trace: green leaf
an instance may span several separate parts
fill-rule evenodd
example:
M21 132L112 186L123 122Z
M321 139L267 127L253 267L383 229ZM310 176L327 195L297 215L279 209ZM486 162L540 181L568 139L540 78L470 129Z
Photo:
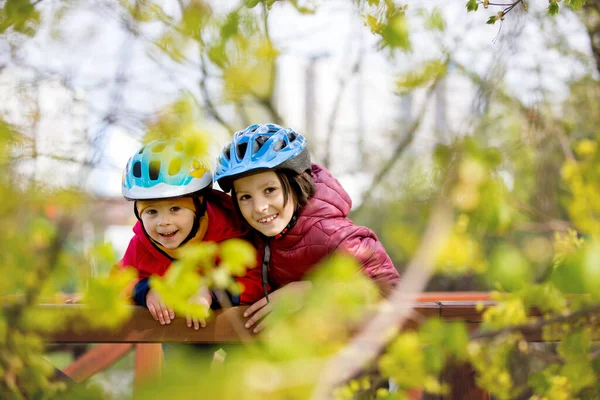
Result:
M548 14L552 16L556 15L559 11L559 7L558 3L554 2L550 2L549 6L548 7Z
M29 0L7 0L0 10L0 33L5 32L8 28L12 27L15 31L32 37L36 32L41 20L40 14Z
M478 5L477 0L469 0L466 4L467 11L469 12L478 10Z
M222 267L226 266L233 275L242 276L245 272L247 268L255 267L257 263L256 252L253 246L245 240L239 239L230 239L220 244L221 265Z
M237 34L239 30L238 31L238 27L240 22L240 17L238 11L233 11L227 15L225 23L222 25L220 30L221 34L222 40L226 41L229 38Z
M244 5L249 8L253 8L261 1L259 0L244 0Z
M581 10L584 5L586 4L586 0L566 0L565 3L566 5L571 7L574 10Z
M388 46L394 49L398 48L407 51L411 49L409 26L408 21L404 13L399 13L387 22L389 23L384 28L381 35L382 37L382 47Z
M533 276L533 272L531 266L526 258L522 254L518 248L506 244L502 244L495 249L492 255L489 270L487 274L488 281L493 285L497 285L504 290L513 291L521 288L531 283Z
M428 29L433 30L444 31L445 27L446 26L445 21L440 11L436 8L432 12L427 18L425 21L425 27Z
M487 24L493 25L497 21L497 17L495 16L490 16L490 17L486 23Z
M423 87L447 73L447 64L441 60L430 60L425 63L420 70L415 70L410 72L403 76L401 76L397 79L396 83L400 92L403 93L419 87Z

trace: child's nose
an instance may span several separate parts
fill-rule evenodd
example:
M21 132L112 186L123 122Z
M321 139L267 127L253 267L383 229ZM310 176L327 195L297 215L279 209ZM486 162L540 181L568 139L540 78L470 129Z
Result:
M268 208L268 202L266 201L257 200L259 201L255 201L254 206L255 204L255 211L260 213L266 211Z
M166 225L170 223L170 218L167 216L160 216L159 219L158 224L161 225Z

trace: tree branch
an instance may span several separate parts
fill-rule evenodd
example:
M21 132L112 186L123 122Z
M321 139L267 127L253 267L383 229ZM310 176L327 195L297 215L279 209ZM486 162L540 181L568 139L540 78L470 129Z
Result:
M362 203L353 211L353 214L359 214L362 209L372 196L374 189L380 184L396 162L400 159L402 154L412 142L416 132L420 126L428 106L430 100L441 77L438 77L430 87L428 90L425 101L420 111L418 116L409 127L408 130L402 139L397 144L388 160L375 176L370 185L364 192Z
M391 293L387 303L382 304L378 312L358 334L335 356L328 363L322 372L313 395L313 399L329 399L334 388L346 382L362 370L364 366L376 358L393 337L391 333L399 330L412 312L410 305L425 287L432 273L437 253L442 244L452 227L453 218L451 206L445 198L440 196L435 206L419 248L410 262L401 282ZM454 180L455 173L452 169L449 173L446 183Z
M347 77L340 79L338 92L334 101L334 106L328 121L328 134L326 138L325 151L325 156L322 164L327 168L330 168L331 146L338 114L340 109L342 97L347 87L353 76L357 74L360 70L359 68L361 60L359 57L353 66L350 73Z
M228 124L224 119L218 112L212 101L206 85L206 80L208 76L206 65L206 62L203 55L200 56L201 64L201 68L202 76L199 81L199 85L207 107L207 109L211 115L216 120L232 135L235 133L235 129Z

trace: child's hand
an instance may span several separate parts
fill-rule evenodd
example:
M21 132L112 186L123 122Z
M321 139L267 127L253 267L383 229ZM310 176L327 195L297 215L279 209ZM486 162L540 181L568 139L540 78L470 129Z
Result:
M192 303L206 306L206 308L210 308L212 301L212 297L210 293L207 288L203 288L198 291L198 293L191 297L189 301ZM193 317L189 315L186 315L187 326L191 329L192 325L195 330L199 330L200 326L204 328L206 327L206 323L204 319L198 319L197 317Z
M303 295L312 287L312 283L309 281L299 281L295 282L292 282L287 285L276 290L269 294L269 303L265 297L251 305L244 313L244 317L250 317L244 326L249 329L260 321L260 323L254 328L253 332L257 333L264 329L267 324L267 316L272 310L274 305L282 294L291 292L299 295Z
M161 325L170 324L171 320L175 319L175 314L172 308L166 306L162 299L156 290L150 289L146 297L146 303L149 310L154 319L160 322Z

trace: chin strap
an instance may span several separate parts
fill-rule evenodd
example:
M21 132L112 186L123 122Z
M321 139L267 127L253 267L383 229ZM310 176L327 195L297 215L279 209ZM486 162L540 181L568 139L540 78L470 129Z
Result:
M270 238L266 237L265 242L264 255L261 270L262 280L261 278L264 293L266 299L269 304L269 300L267 287L268 279L268 272L270 260L271 253L270 248ZM284 229L280 233L273 237L274 240L280 239L286 235L296 224L298 219L299 210L296 210L293 215L290 221Z
M194 219L194 223L192 229L189 234L182 242L179 246L180 248L185 244L191 239L195 237L198 231L200 219L204 214L206 210L206 200L204 197L201 203L197 196L193 196L193 200L196 210Z
M275 240L280 239L286 235L296 224L298 219L299 210L296 210L292 216L289 223L287 225L281 232L273 237Z
M268 295L267 283L268 281L268 271L270 260L270 241L268 238L265 242L264 255L262 264L261 269L261 273L262 277L261 279L263 290L268 304L270 301Z

